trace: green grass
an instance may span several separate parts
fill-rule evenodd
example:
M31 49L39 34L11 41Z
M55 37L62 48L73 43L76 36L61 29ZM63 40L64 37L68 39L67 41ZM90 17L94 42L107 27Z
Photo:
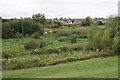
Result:
M51 66L39 68L28 69L18 70L9 71L3 72L3 78L117 78L118 76L118 57L116 56L112 57L110 57L98 59L89 60L80 62L81 61L78 61L66 64L61 65Z
M2 51L5 52L10 53L14 55L13 57L20 57L26 55L30 55L28 54L32 53L32 50L25 50L23 45L21 44L23 43L22 39L18 39L18 41L15 40L17 39L3 39L2 42ZM39 37L41 38L35 39L30 37L28 38L24 38L24 43L26 43L31 40L34 40L39 42L43 40L44 41L47 43L51 42L54 44L50 45L47 45L52 48L66 45L72 45L69 40L65 42L59 42L58 39L59 37L54 36L56 35L43 35L41 36ZM77 43L74 44L84 44L88 43L88 39L79 39L78 38Z

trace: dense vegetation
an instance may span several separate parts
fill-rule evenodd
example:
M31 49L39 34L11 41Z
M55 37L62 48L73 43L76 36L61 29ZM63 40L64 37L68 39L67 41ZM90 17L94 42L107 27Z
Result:
M3 60L3 69L6 70L22 69L26 68L39 67L51 65L55 65L55 64L68 62L93 58L96 57L103 57L115 55L120 51L120 45L119 47L120 42L119 38L120 36L120 32L119 34L120 28L120 24L118 24L118 19L120 18L110 18L107 22L103 27L99 27L98 25L93 25L93 23L91 23L91 18L87 17L84 22L86 26L90 26L88 27L83 27L83 25L79 24L69 25L71 24L63 25L62 23L62 25L58 22L46 21L46 20L43 14L36 14L31 17L33 18L26 18L22 20L11 20L3 23L3 39L3 50L2 54ZM21 25L25 26L24 27L24 32L23 32L22 31L22 27ZM24 37L24 39L20 39L22 38L22 32Z
M3 25L2 29L2 33L3 31L2 37L6 39L11 38L20 38L22 33L22 25L21 27L22 21L20 20L11 20L13 21L6 22L1 25ZM41 36L43 32L43 31L39 24L36 22L35 23L32 19L26 18L28 19L24 19L23 22L24 30L23 35L25 36L26 35L30 35L36 32L38 32Z
M120 24L118 24L118 19L120 19L116 17L114 18L110 18L107 22L104 28L96 27L91 27L89 31L89 38L88 38L89 40L89 44L92 50L95 49L97 49L105 51L114 51L114 53L119 53L120 51L120 39L119 41L120 37Z

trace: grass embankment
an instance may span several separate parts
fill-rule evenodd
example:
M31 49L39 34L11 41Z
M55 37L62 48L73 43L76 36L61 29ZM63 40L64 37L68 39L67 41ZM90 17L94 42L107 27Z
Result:
M28 69L18 70L9 71L3 72L3 78L117 78L118 76L118 57L116 56L112 57L111 57L96 59L90 60L79 62L81 61L78 61L66 64L61 65L51 66L39 68Z

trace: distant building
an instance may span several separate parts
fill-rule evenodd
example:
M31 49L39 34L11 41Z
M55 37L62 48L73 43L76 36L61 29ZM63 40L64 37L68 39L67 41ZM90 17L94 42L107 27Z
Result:
M81 18L83 19L65 19L67 18L63 19L56 19L58 20L54 19L48 19L48 21L59 22L62 24L77 24L81 23L82 20L84 21L86 19ZM102 23L106 23L107 19L103 18L95 18L95 21L94 19L90 20L94 23L96 23L96 21L101 21Z

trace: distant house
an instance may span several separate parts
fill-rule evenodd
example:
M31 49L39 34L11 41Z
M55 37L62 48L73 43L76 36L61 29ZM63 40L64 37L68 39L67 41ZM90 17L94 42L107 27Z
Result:
M68 19L64 18L66 19L56 19L58 20L54 19L48 19L48 21L59 22L62 24L77 24L81 23L82 20L86 20L84 18L78 19ZM96 21L101 21L102 23L106 23L107 19L103 18L97 18L90 20L94 23L96 23Z

